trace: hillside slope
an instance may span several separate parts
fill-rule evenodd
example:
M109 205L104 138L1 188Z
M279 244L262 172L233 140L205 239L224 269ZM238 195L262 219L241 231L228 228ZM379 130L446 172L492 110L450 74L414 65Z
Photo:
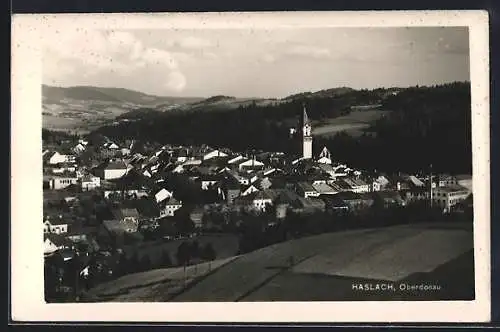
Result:
M127 294L125 300L198 302L203 301L301 301L386 300L394 299L417 300L472 299L474 295L474 282L471 226L462 224L420 224L395 226L387 228L358 230L318 235L273 245L217 264L210 273L200 276L184 289L176 288L175 292L168 290L173 278L169 277L177 269L171 269L123 277L127 283L113 282L101 285L91 292L94 301L124 301L123 295L109 296L110 292L116 294ZM360 292L352 289L352 284L377 283L393 284L396 290L389 292ZM413 292L401 290L400 284L437 284L442 289L429 292ZM197 269L206 271L206 266Z
M107 88L87 86L63 87L58 87L42 85L42 90L43 128L48 129L61 130L80 131L84 132L89 131L111 122L118 116L141 108L148 107L152 110L158 110L162 111L177 107L183 104L197 101L202 98L169 97L148 95L144 93L122 88Z
M42 96L46 102L59 102L64 99L69 99L85 101L119 102L124 103L129 103L146 106L147 105L155 105L163 103L174 104L180 104L188 102L192 102L200 100L202 98L177 97L156 96L124 88L100 87L87 86L59 87L44 85L42 85Z

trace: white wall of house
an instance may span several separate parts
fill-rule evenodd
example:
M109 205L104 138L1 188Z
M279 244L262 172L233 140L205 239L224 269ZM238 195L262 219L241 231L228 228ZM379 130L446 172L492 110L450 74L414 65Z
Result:
M62 189L74 184L77 184L78 180L78 178L74 177L76 178L53 178L49 180L49 188L55 190Z
M464 190L450 191L446 190L441 187L439 187L433 190L432 199L434 204L444 209L444 211L449 212L451 207L464 200L469 196L470 193L465 187Z
M214 180L203 180L201 183L201 189L204 190L208 190L210 186L212 186L216 184L217 184L218 181Z
M50 222L45 222L44 225L44 233L49 233L62 234L67 233L68 229L68 224L64 224L54 225L50 224Z
M370 187L367 183L366 185L357 186L353 186L352 189L353 192L358 193L365 193L370 192Z
M104 169L104 179L108 180L109 179L115 179L123 177L127 172L127 169Z
M55 152L50 158L48 161L49 164L55 164L67 162L74 161L74 156L68 155L64 155L57 152Z
M91 176L90 181L82 181L82 190L92 190L97 188L100 187L101 182L99 177L92 177Z
M181 208L183 206L179 204L175 205L166 205L165 208L160 211L160 217L173 216L175 215L175 211Z
M272 200L270 199L257 199L253 200L253 206L257 209L263 212L266 210L266 206L272 204Z

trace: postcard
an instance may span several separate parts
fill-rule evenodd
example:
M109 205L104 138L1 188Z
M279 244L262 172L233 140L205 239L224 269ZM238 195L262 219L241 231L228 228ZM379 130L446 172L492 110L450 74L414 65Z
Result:
M11 278L12 319L17 321L184 322L298 322L486 322L490 316L489 69L488 13L483 11L364 11L354 12L170 13L14 15L12 47Z

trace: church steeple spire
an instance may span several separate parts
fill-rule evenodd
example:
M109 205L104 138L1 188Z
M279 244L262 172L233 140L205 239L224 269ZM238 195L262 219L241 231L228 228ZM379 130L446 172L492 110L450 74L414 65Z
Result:
M311 159L312 157L312 143L311 124L307 114L305 104L303 104L302 130L303 148L303 158L306 159Z
M306 111L305 103L303 103L303 126L308 125L310 125L309 119Z

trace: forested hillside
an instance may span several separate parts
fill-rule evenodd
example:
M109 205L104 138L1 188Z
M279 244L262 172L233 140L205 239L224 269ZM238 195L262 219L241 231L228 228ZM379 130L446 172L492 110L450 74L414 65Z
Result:
M132 137L164 143L187 144L205 144L228 147L235 150L260 149L271 151L299 152L300 144L289 136L289 128L296 124L305 103L310 118L314 120L333 118L349 113L352 106L371 104L382 104L382 109L392 111L375 123L361 137L351 137L342 132L333 137L314 137L315 155L326 145L331 151L334 158L351 164L355 167L385 171L415 171L426 170L431 162L436 170L459 173L471 171L471 108L469 83L452 83L439 86L398 89L399 94L392 89L358 90L345 89L340 93L320 93L297 95L265 106L254 103L231 110L209 111L199 110L187 112L145 112L142 118L112 126L102 127L96 131L108 136L121 138Z

